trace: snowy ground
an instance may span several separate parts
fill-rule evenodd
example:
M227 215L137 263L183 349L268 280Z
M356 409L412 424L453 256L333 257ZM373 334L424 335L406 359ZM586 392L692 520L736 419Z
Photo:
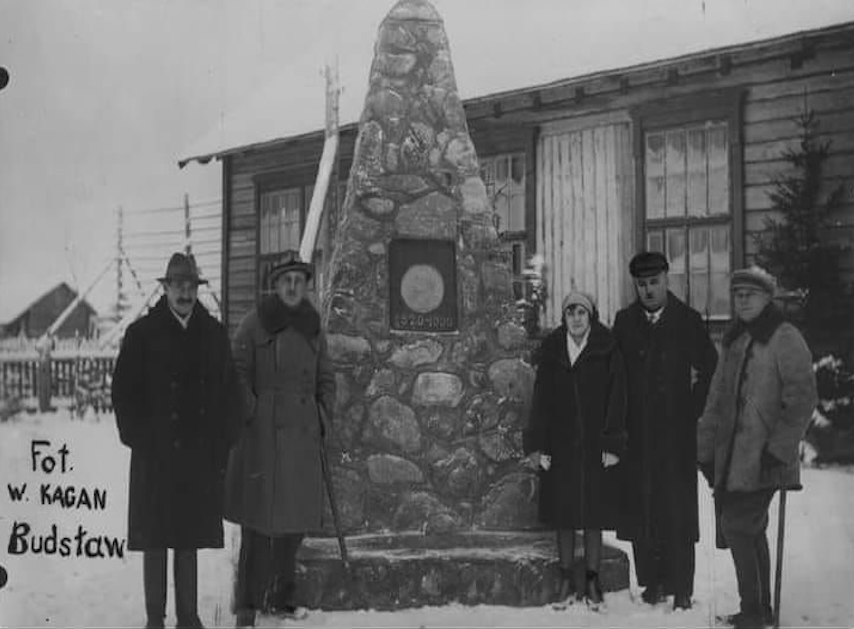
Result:
M54 523L60 536L74 536L81 525L88 537L102 535L124 539L128 453L119 443L111 416L71 422L66 410L49 415L26 415L0 426L0 564L8 571L9 581L0 591L0 625L12 627L132 627L144 624L140 553L129 553L122 559L10 554L9 542L15 522L27 522L35 534L49 534ZM737 608L734 573L728 554L711 549L713 525L708 491L701 491L702 540L698 546L694 609L687 612L672 612L667 604L652 608L634 600L639 593L634 581L630 590L606 595L607 610L596 614L578 606L559 612L547 607L529 608L444 606L389 612L314 612L302 625L325 627L708 627L714 615L732 612ZM852 627L854 623L854 469L804 470L805 492L789 494L781 625L789 627ZM226 529L227 549L201 551L199 596L201 617L208 626L233 626L234 618L228 613L236 532L230 527ZM103 488L107 496L106 509L94 511L40 505L39 485L44 482ZM50 440L50 446L38 446L39 452L56 455L56 466L49 475L40 468L45 458L39 455L37 472L32 469L32 440ZM12 502L6 484L18 486L26 482L29 502ZM260 626L294 626L285 620L260 616ZM67 443L67 472L61 474L58 447ZM770 537L772 552L776 541L776 505L774 501ZM628 547L609 538L611 542L628 551ZM167 624L175 622L170 608ZM76 541L69 545L74 555Z

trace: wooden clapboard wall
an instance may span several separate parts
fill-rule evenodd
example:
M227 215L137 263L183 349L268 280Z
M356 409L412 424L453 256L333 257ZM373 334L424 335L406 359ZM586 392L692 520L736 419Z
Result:
M618 309L626 305L631 297L631 286L626 268L633 249L634 234L632 136L628 121L597 123L593 118L586 123L582 120L543 128L537 148L537 168L539 175L537 190L537 220L538 250L545 257L547 285L549 292L545 318L548 327L559 324L561 300L572 287L590 293L596 298L602 320L610 326Z
M257 181L262 177L279 176L290 185L307 185L313 182L323 145L323 135L319 134L286 143L273 143L269 146L238 152L225 157L223 170L226 207L224 243L225 269L223 284L225 293L224 316L230 331L234 332L239 321L255 304L258 290L259 218ZM339 163L339 179L347 178L354 148L356 127L349 127L341 131Z

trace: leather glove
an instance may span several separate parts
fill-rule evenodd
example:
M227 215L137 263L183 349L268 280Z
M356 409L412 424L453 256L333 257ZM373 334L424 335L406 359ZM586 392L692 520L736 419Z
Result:
M714 462L698 462L698 466L702 474L706 480L711 489L714 485Z
M760 462L762 467L766 469L771 469L785 465L785 462L781 460L770 452L765 448L762 450Z

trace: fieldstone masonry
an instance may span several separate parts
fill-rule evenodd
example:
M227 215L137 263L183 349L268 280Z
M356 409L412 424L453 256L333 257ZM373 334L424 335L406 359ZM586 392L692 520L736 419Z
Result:
M346 533L413 530L429 534L474 529L526 529L536 525L535 477L521 465L521 430L535 375L524 359L527 339L514 305L507 262L502 253L457 88L443 21L425 0L401 0L392 9L380 27L337 244L330 265L331 290L322 306L331 354L337 372L338 388L333 429L334 482ZM449 333L401 332L390 328L389 244L395 239L444 240L455 244L457 330Z

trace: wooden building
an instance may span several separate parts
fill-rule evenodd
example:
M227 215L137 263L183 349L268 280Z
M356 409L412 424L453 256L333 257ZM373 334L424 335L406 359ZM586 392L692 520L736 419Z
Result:
M782 152L800 142L796 117L807 108L816 113L821 139L833 142L823 175L828 188L843 183L849 190L831 238L851 242L854 215L854 22L840 25L623 68L467 99L463 103L489 192L494 196L498 227L512 252L515 272L534 251L545 256L550 297L546 321L553 325L562 294L572 285L596 293L605 322L633 297L627 261L641 247L663 250L670 259L673 290L712 321L724 323L731 316L727 280L730 271L749 263L755 248L752 235L761 230L772 205L767 194L788 167ZM322 147L323 133L318 131L225 149L191 159L220 159L223 167L223 314L232 329L262 291L265 269L282 249L297 248ZM337 189L333 187L317 260L322 264L334 239L335 214L350 167L358 127L352 124L342 127ZM854 273L851 259L845 260L847 274Z
M40 338L60 315L77 298L77 293L63 281L35 300L7 322L0 325L0 338L11 338L15 337ZM59 339L76 337L87 338L95 331L98 316L95 310L87 301L82 300L58 329L54 337Z

